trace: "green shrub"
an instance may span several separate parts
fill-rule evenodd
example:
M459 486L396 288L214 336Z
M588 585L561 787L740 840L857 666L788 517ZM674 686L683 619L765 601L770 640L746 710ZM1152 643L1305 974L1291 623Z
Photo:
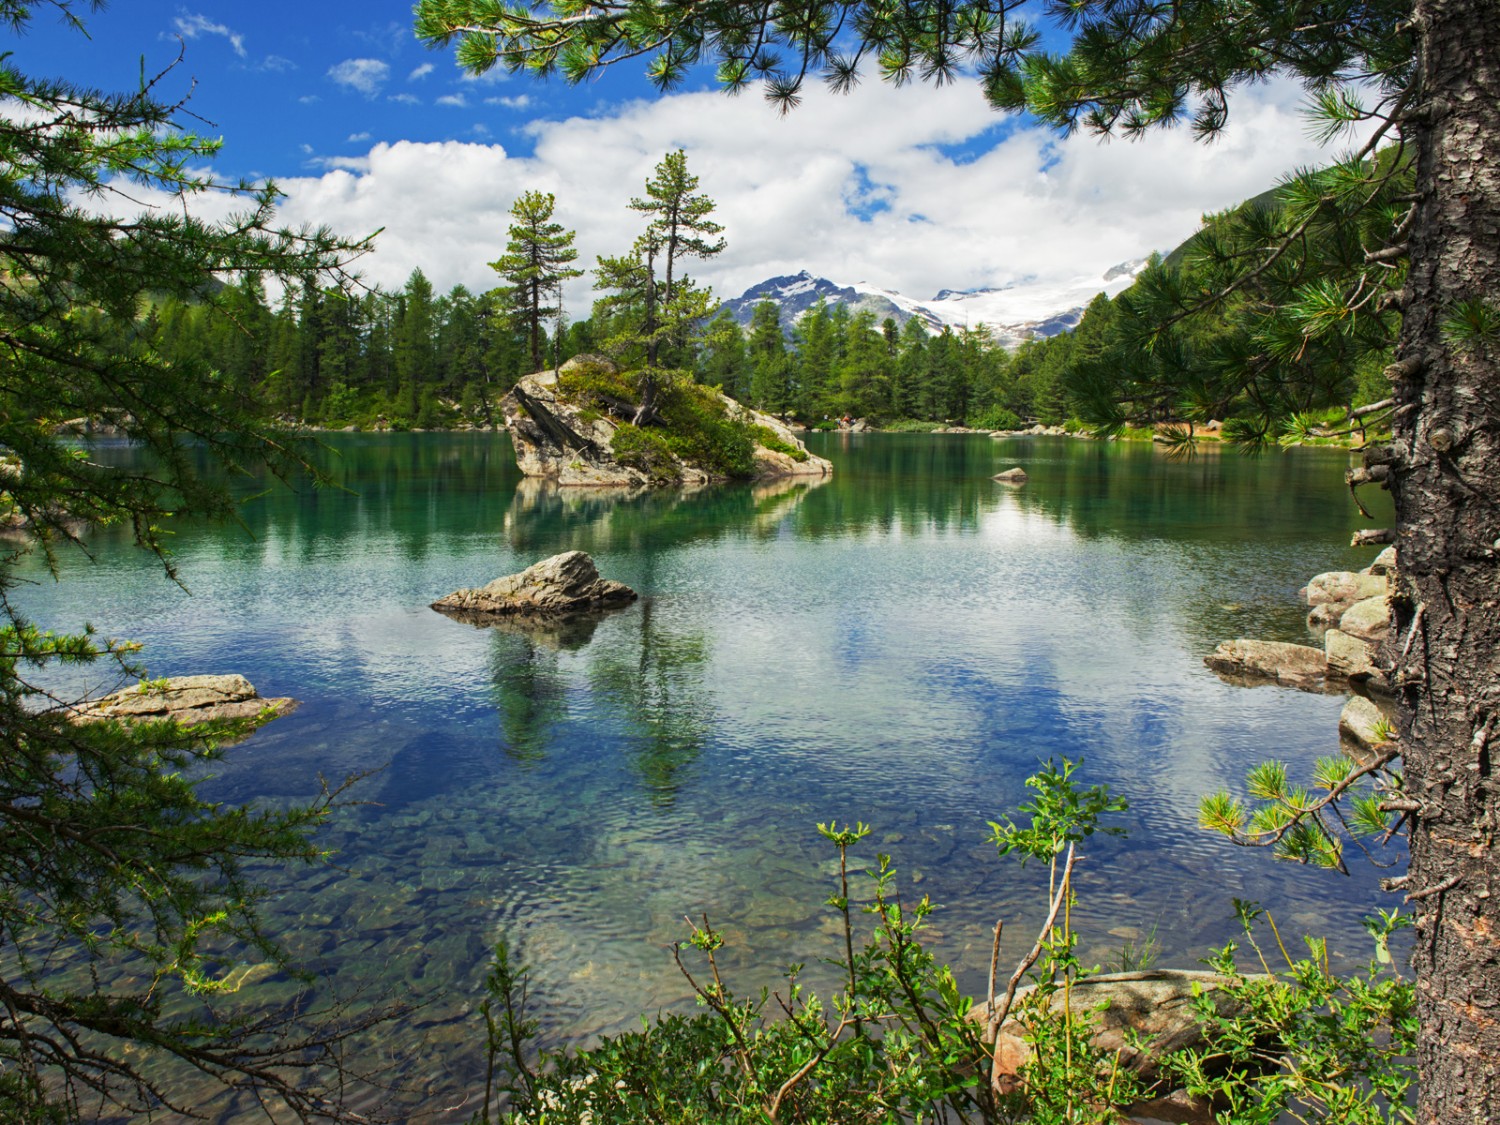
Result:
M654 412L662 424L639 427L620 421L611 448L619 462L647 473L654 483L665 483L681 477L675 459L717 477L746 478L754 476L754 436L749 422L729 416L724 402L714 389L693 383L679 372L659 372ZM558 377L559 397L583 408L582 416L590 421L608 413L617 416L638 406L642 398L638 375L615 371L603 364L581 364Z
M527 968L512 962L503 940L497 947L482 1003L488 1071L476 1125L872 1125L958 1121L1014 1125L1118 1125L1118 1111L1153 1092L1094 1040L1098 1014L1061 1004L1072 984L1098 970L1080 964L1073 927L1075 848L1103 827L1100 819L1125 808L1104 786L1082 787L1074 778L1076 762L1048 763L1027 784L1035 796L1020 808L1022 819L990 823L997 852L1049 865L1048 915L1034 946L1006 979L992 972L990 993L999 1001L991 1023L976 1019L953 974L923 944L933 903L900 896L889 856L878 855L862 881L851 869L852 852L872 831L864 824L816 826L838 852L830 906L837 922L830 963L845 983L825 1002L799 982L800 965L789 967L783 989L739 997L721 975L718 954L725 941L705 917L671 952L703 1011L641 1019L641 1030L603 1038L597 1047L534 1051L538 1023L526 1014ZM1393 968L1388 939L1405 920L1386 914L1367 923L1377 951L1366 973L1333 974L1324 944L1309 940L1310 957L1274 974L1251 936L1259 976L1246 976L1227 947L1211 963L1229 981L1223 993L1241 1003L1221 1006L1207 993L1193 1001L1208 1044L1159 1059L1163 1073L1195 1095L1213 1097L1223 1125L1264 1125L1287 1118L1330 1125L1384 1125L1411 1120L1406 1104L1414 1074L1414 989ZM998 1093L992 1081L991 1026L1013 1019L1032 1049L1010 1093ZM1247 936L1262 911L1236 901ZM1011 1003L1014 986L1029 974L1036 988ZM867 931L856 936L854 919L869 917Z
M941 424L935 421L911 419L897 419L886 424L881 428L888 432L903 433L930 433L939 428Z
M602 396L637 404L641 401L637 377L617 370L613 365L584 361L577 363L567 371L558 375L557 390L560 397L567 401L583 405L603 406L605 401Z
M995 405L982 412L969 421L969 425L976 429L997 430L1019 430L1025 427L1023 420L1014 412L1002 406Z
M676 479L678 475L677 462L667 436L659 430L637 427L629 423L620 423L611 440L611 450L619 464L642 471L654 482L664 482Z
M763 448L789 456L796 462L801 463L807 461L808 455L804 449L783 440L769 427L761 425L751 426L751 431L754 441Z

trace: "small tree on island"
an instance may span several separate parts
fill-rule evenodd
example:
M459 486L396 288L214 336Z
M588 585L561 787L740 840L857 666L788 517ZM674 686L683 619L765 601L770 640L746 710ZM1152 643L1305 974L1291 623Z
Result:
M696 193L699 179L688 172L684 151L667 153L646 185L646 197L631 200L630 208L652 217L627 256L598 259L595 288L612 293L596 302L596 315L622 315L623 327L611 340L613 351L636 353L641 362L641 403L636 418L637 425L651 418L661 379L667 367L662 357L674 358L690 341L694 327L706 320L715 306L710 290L701 289L679 271L679 263L686 258L710 258L724 250L725 240L712 238L724 229L710 218L716 206L710 197Z
M555 197L551 193L527 191L513 203L510 213L516 221L510 225L506 253L489 265L509 284L499 292L501 308L516 326L527 333L532 370L540 370L544 365L543 347L546 321L562 318L562 286L568 280L581 276L584 271L570 267L579 255L573 243L576 234L553 220Z

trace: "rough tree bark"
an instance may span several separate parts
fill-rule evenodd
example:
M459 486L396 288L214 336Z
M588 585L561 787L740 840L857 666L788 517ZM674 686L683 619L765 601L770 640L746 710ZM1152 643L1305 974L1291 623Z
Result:
M1396 384L1398 406L1390 483L1396 504L1400 578L1387 654L1400 692L1400 724L1407 788L1423 809L1412 817L1407 889L1417 918L1414 959L1420 1023L1418 1121L1435 1125L1472 1125L1500 1118L1500 881L1496 879L1495 834L1500 828L1500 786L1491 761L1500 710L1500 439L1500 341L1463 345L1444 332L1444 321L1460 302L1483 299L1500 312L1500 4L1493 0L1415 0L1412 16L1421 42L1416 122L1406 133L1416 143L1418 204L1410 240L1410 273Z

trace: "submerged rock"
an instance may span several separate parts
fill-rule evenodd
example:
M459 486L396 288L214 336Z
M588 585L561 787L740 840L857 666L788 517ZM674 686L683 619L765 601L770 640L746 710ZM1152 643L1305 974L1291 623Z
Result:
M84 722L111 719L133 721L173 720L188 725L214 720L239 719L258 719L266 721L287 713L297 705L292 698L262 698L245 677L238 675L195 675L148 681L82 705L73 711L74 720Z
M1227 681L1245 686L1273 683L1313 692L1329 692L1343 690L1345 686L1331 669L1324 650L1308 646L1241 638L1223 642L1204 660L1206 666Z
M550 618L623 606L635 600L638 594L623 583L600 578L595 563L589 555L580 551L569 551L541 561L519 573L499 578L482 587L459 590L433 603L431 608L470 623L483 624L496 617L515 616Z
M1029 478L1025 470L1019 467L1013 467L994 475L992 479L1001 483L1017 485L1025 484Z

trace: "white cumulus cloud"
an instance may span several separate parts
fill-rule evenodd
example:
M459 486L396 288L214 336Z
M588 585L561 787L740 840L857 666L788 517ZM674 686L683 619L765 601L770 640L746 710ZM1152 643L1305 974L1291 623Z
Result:
M371 58L353 58L341 61L329 69L328 75L334 82L370 97L374 97L389 77L390 67L385 61Z
M420 65L413 69L408 76L408 81L415 81L423 79L434 71L435 67L433 63L428 62Z
M924 298L949 288L1100 277L1114 263L1173 247L1194 231L1202 215L1264 190L1291 167L1331 159L1305 137L1295 87L1272 83L1241 94L1225 137L1213 145L1198 144L1185 132L1164 132L1134 144L1068 137L1008 120L989 109L975 83L958 83L944 88L868 86L845 98L815 91L787 118L756 98L693 93L627 104L606 115L533 122L523 128L535 151L520 157L493 143L383 143L319 176L280 180L288 221L324 223L352 235L384 227L376 252L361 263L371 281L397 287L419 266L440 289L461 283L480 291L495 283L486 263L503 252L510 204L532 188L557 195L557 219L576 231L581 263L628 249L641 224L628 206L665 152L682 147L725 227L729 248L718 258L689 268L725 297L767 277L805 268L844 284L862 280ZM571 312L584 315L593 297L584 278L567 293Z
M440 96L434 100L436 105L451 108L466 108L468 103L465 97L462 93L457 93Z
M173 19L173 26L177 33L186 39L195 39L202 35L212 35L225 37L238 57L245 58L247 53L242 35L202 14L184 14Z

